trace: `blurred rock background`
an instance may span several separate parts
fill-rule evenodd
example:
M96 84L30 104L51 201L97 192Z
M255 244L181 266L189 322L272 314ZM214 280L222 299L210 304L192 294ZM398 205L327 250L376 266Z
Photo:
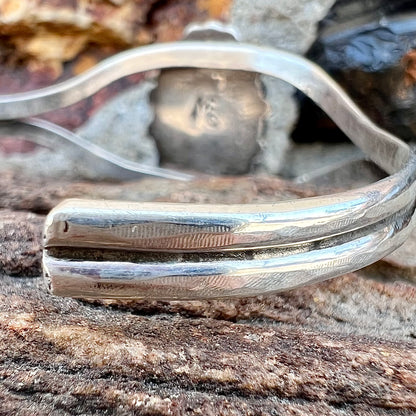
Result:
M327 13L334 0L292 1L199 0L159 1L51 1L29 0L20 1L2 0L0 4L1 61L0 92L4 94L44 87L81 73L104 58L124 49L154 42L161 42L182 39L184 27L190 23L214 19L229 23L236 29L243 41L280 48L304 54L316 38L317 24ZM144 82L145 74L138 74L124 79L107 87L94 96L66 109L51 112L46 118L72 130L77 130L88 139L132 160L156 165L158 161L157 142L146 133L152 117L146 98L150 87ZM282 171L290 143L289 137L297 117L297 106L293 88L279 81L265 77L263 81L270 109L263 135L258 140L259 151L248 166L249 170L277 173ZM50 150L16 142L6 137L0 144L2 150L1 165L3 169L16 168L23 170L30 165L31 174L51 176L64 174L77 177L97 178L89 164L83 164L79 151L64 145L54 150L56 158L49 158ZM208 165L213 165L209 173L221 173L220 165L215 172L215 157L211 157ZM114 95L130 88L138 90L127 92L113 100ZM14 150L24 148L27 152L23 154ZM237 166L238 160L231 163Z
M44 87L82 73L106 57L125 49L150 43L177 40L183 38L183 31L187 24L215 19L232 25L243 41L280 48L304 54L316 61L334 76L370 117L378 124L407 140L413 140L415 129L415 43L416 23L414 2L407 0L392 2L381 0L343 0L283 1L263 0L255 2L242 0L114 1L84 1L0 0L0 93L4 94ZM252 139L259 150L248 165L244 160L247 172L264 172L312 181L326 172L337 171L341 165L363 159L362 155L317 107L287 84L263 76L266 99L270 106L262 135ZM42 116L69 129L123 157L155 166L159 164L158 141L148 132L154 116L148 97L155 84L151 81L156 74L137 74L113 83L90 98L65 109L58 110ZM51 143L48 149L25 142L25 137L12 138L8 133L0 137L0 170L15 169L32 174L100 179L100 175L83 158L82 152L69 145ZM242 173L231 167L239 165L239 157L230 145L230 153L235 155L227 171L211 154L203 166L210 166L209 173ZM356 166L349 168L344 167L331 177L354 175ZM361 169L367 172L369 168L363 161ZM301 158L307 163L294 163ZM175 168L187 169L186 164Z
M402 138L409 141L414 140L416 131L415 119L415 74L416 20L416 3L410 0L399 0L392 2L381 0L367 0L363 1L347 0L338 0L328 15L320 24L319 36L307 55L326 69L348 92L360 106L375 122ZM301 140L304 133L319 126L324 129L323 136L329 140L334 132L330 122L318 116L319 111L307 101L303 117L298 125L298 131L295 135Z

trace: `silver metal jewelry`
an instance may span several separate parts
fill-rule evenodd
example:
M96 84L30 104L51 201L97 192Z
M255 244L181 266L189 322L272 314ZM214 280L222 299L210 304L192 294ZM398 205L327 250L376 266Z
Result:
M292 53L235 42L211 41L185 41L148 46L127 51L106 60L84 74L54 86L34 91L0 97L0 118L4 120L20 119L72 104L94 93L107 84L121 77L138 72L166 68L197 68L245 71L269 75L283 80L295 86L317 103L367 156L390 175L372 185L332 195L266 204L240 205L206 205L76 200L64 201L48 215L45 227L43 267L45 277L55 295L89 298L160 299L194 299L257 295L285 290L330 278L362 268L385 256L403 243L414 226L416 157L407 144L373 124L331 78L316 65Z

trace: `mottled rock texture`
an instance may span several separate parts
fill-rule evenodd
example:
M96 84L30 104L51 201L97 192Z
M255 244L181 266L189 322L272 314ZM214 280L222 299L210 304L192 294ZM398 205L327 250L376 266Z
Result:
M0 52L0 92L4 94L40 88L82 73L104 58L124 49L158 41L170 41L180 39L184 28L188 23L212 18L225 19L228 15L230 0L180 0L176 1L94 0L55 0L51 1L39 0L0 0L0 35L1 41ZM56 122L70 128L78 127L90 116L92 111L98 107L113 94L106 88L91 99L49 116ZM133 81L122 84L116 83L115 88L117 92L141 79L136 77Z
M413 141L416 133L415 112L415 51L416 47L415 34L415 14L416 6L414 1L408 0L389 1L383 0L362 1L358 0L338 0L323 23L316 43L310 52L311 57L327 70L346 90L352 97L375 122L403 139Z
M373 268L311 286L276 295L244 299L185 302L89 302L55 297L48 294L40 277L41 237L45 212L65 197L115 198L141 201L234 202L247 203L313 196L313 188L297 186L275 178L206 178L189 183L149 180L120 184L105 184L34 181L7 174L1 179L0 192L0 414L9 415L103 415L332 415L336 416L369 415L413 415L416 409L416 288L405 279L395 281L394 267L382 275Z
M122 48L160 41L172 40L181 37L184 26L191 21L212 18L225 18L229 9L230 0L195 0L163 1L149 0L145 1L125 0L106 1L98 0L56 0L52 1L38 0L0 0L0 31L6 43L15 49L14 57L27 58L36 63L49 63L59 72L61 64L76 57L90 45L113 46ZM82 71L91 63L85 58L78 63L78 70Z
M317 24L326 14L334 0L293 1L199 0L138 1L130 0L115 1L57 0L53 1L29 0L1 0L0 5L0 35L2 40L0 68L0 93L10 93L43 87L81 73L104 58L124 49L149 43L175 40L182 37L184 27L191 22L198 22L214 18L229 22L240 34L241 40L253 43L304 53L315 38ZM241 173L251 169L275 173L281 170L289 145L289 137L297 116L297 106L293 97L293 88L276 80L265 78L266 93L270 108L264 132L256 143L257 137L253 137L249 162L244 152L233 151L232 145L224 154L233 154L235 168L224 167L207 152L200 151L206 162L199 164L211 167L206 171L217 173ZM128 87L132 87L142 80L143 75L129 77L112 84L90 98L67 108L51 112L44 117L65 127L76 129L92 118L94 126L108 124L108 108L143 108L145 113L152 113L143 94L134 91L111 102L109 107L99 109L117 93ZM144 118L119 110L111 132L102 135L103 129L81 128L88 138L105 147L111 140L113 147L121 148L134 160L144 163L158 164L158 154L154 141L147 133L150 122ZM50 154L37 148L33 152L0 158L2 169L17 165L21 169L34 164L40 166L39 173L47 172L51 177L62 174L64 164L69 166L69 171L73 170L65 155L70 154L74 160L77 155L67 148L59 150L56 157L57 163L45 163ZM77 177L88 178L92 176L87 170L78 170ZM178 139L179 154L188 152ZM132 128L131 120L135 120L138 129ZM130 144L135 137L136 144Z
M190 22L211 19L226 19L231 0L136 1L132 0L110 1L77 1L5 0L0 2L0 36L1 40L0 67L0 93L4 94L40 88L82 73L106 57L127 48L159 41L172 41L182 37L183 28ZM154 140L148 136L148 127L153 117L147 98L150 89L141 85L123 94L121 92L143 80L143 74L138 74L113 83L91 97L67 108L51 112L43 116L52 121L72 130L82 126L80 132L85 138L133 160L152 165L158 165L158 154ZM89 178L98 176L89 165L81 167L78 161L79 153L70 146L50 144L56 150L52 157L48 150L25 143L18 145L8 136L6 145L4 138L0 139L0 152L1 170L14 169L23 170L32 165L34 174ZM117 93L121 93L119 97L111 100Z

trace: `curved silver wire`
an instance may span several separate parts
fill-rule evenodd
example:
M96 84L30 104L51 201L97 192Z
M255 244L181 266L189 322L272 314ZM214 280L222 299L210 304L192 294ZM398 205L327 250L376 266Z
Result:
M96 144L84 139L77 134L60 126L46 120L32 117L25 119L0 122L0 132L9 135L22 135L29 140L46 147L56 148L59 145L58 140L63 140L67 143L71 143L78 148L88 152L82 156L98 170L103 161L105 161L105 168L102 175L110 179L125 180L134 179L142 175L147 175L174 180L189 181L195 177L189 174L173 170L138 163L121 157L107 150Z
M37 118L29 118L20 120L23 124L41 129L42 133L46 132L50 133L56 137L62 138L72 143L78 147L120 169L122 172L117 174L114 168L111 174L113 178L118 178L135 177L137 173L147 175L176 180L189 181L195 177L192 175L177 171L143 164L128 160L109 151L96 144L84 139L80 136L60 126L45 120Z
M109 58L82 74L56 85L33 91L14 94L0 95L0 120L17 119L39 114L75 103L93 94L106 85L120 78L134 73L166 68L181 67L240 70L257 72L284 80L302 91L320 106L325 111L356 145L362 149L373 161L389 173L393 173L402 167L410 155L409 147L405 143L374 125L332 79L319 67L306 59L291 53L279 50L234 42L206 41L184 41L147 46L126 51ZM375 136L380 142L378 146L374 146Z
M416 157L407 144L373 124L331 78L313 63L291 53L249 45L224 42L199 42L193 41L148 46L128 51L108 59L82 75L57 85L36 91L0 97L0 118L9 119L37 114L71 104L92 94L105 85L123 76L142 71L175 67L190 67L252 71L282 79L297 87L316 102L369 158L391 175L369 186L333 195L267 204L239 205L203 205L152 203L137 204L106 201L69 200L56 207L47 218L45 229L44 271L54 293L67 296L112 298L189 299L213 297L245 296L282 290L325 279L358 269L381 258L402 244L414 226ZM78 253L78 247L88 250L113 249L139 251L156 251L158 261L151 260L152 253L143 254L137 262L78 259L70 259L62 250ZM198 262L191 259L192 252L205 253Z

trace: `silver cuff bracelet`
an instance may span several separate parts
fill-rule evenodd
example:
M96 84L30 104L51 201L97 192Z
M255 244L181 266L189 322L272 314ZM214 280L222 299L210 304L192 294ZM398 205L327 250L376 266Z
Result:
M199 68L248 71L279 78L293 85L317 103L367 156L390 175L372 185L332 195L266 204L242 205L206 205L77 200L65 200L48 215L45 226L43 268L52 292L57 295L87 298L156 299L174 300L250 296L280 291L323 280L362 268L384 257L403 243L411 231L414 223L416 158L407 144L373 124L331 78L316 65L301 57L287 52L234 42L210 41L186 41L148 46L124 52L106 60L87 72L63 83L39 90L0 97L0 120L19 119L69 105L91 95L110 82L133 73L166 68Z

